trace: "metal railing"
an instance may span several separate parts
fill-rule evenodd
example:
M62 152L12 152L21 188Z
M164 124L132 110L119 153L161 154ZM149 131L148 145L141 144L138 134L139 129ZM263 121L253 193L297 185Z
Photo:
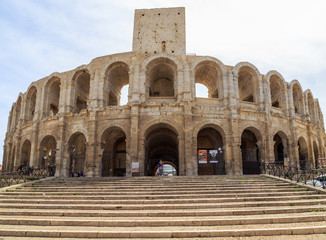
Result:
M325 189L326 187L326 169L315 169L313 164L305 163L300 162L295 160L296 161L290 161L285 163L283 162L261 163L261 172L265 174L275 176L293 181L299 182L317 187L321 187Z
M0 172L0 188L10 186L12 185L24 183L29 181L38 180L45 177L54 176L55 170L55 166L54 168L40 169L26 168L20 171L4 172Z

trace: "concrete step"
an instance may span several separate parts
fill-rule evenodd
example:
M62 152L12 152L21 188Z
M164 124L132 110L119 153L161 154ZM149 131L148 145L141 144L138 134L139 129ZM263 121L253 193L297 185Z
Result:
M267 201L288 201L297 200L320 199L326 199L326 195L317 194L313 195L305 195L301 195L277 196L277 195L265 197L236 197L234 196L230 198L206 198L197 196L193 198L183 199L139 199L129 200L121 199L117 200L113 200L95 199L97 200L89 199L76 199L72 200L66 199L44 199L42 196L34 197L34 199L0 199L0 203L6 203L11 204L11 203L34 204L96 204L104 204L108 205L113 204L125 205L136 204L142 205L153 204L188 204L203 203L203 200L206 204L209 203L225 203L242 202L247 201L251 202L260 201L258 202Z
M190 238L211 237L242 236L270 236L304 234L326 234L326 222L304 222L306 223L288 224L274 224L273 227L262 225L242 225L236 229L232 225L228 227L224 226L218 227L214 226L194 227L193 226L187 227L160 227L159 231L156 227L136 227L132 228L112 227L91 227L83 226L79 227L75 226L60 226L60 230L55 226L40 226L20 225L18 229L14 228L17 226L4 225L0 225L0 236L31 237L48 237L84 238Z
M140 219L125 220L115 219L111 220L97 219L48 219L43 218L41 219L33 219L29 218L25 219L19 218L0 218L0 225L21 225L44 226L79 226L102 227L150 227L169 226L173 227L178 226L212 226L235 225L265 224L294 223L326 221L326 212L322 215L298 216L290 216L292 217L285 216L269 217L241 218L225 219L227 218L220 219L212 218L202 219L198 218L186 219L146 219L138 220Z

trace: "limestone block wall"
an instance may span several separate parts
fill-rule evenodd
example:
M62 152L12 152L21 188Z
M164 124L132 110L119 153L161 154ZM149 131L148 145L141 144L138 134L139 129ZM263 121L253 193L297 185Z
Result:
M223 174L238 175L258 172L256 165L262 162L280 161L285 165L292 161L304 168L305 164L312 164L316 167L325 167L325 137L323 117L318 101L309 90L304 91L297 79L287 83L279 72L271 71L262 75L254 65L244 61L234 66L227 66L214 57L204 56L190 56L162 51L158 53L142 53L136 51L95 58L88 64L67 72L56 73L32 83L26 92L19 95L10 112L4 148L3 170L14 170L21 165L43 167L50 163L55 163L57 168L56 176L71 176L73 171L83 172L87 176L132 176L132 162L139 162L140 175L152 175L157 161L162 158L176 168L179 175L220 174L223 168ZM198 161L198 149L203 148L220 148L222 168L213 170L208 167L204 168ZM208 98L198 98L195 91L197 82L204 85L208 88ZM128 85L128 104L120 106L121 88Z

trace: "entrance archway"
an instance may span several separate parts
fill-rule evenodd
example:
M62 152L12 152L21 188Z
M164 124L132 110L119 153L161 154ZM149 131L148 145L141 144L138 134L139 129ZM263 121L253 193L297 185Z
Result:
M287 156L288 145L288 141L286 136L283 132L279 131L279 132L275 134L273 139L274 143L274 157L275 163L282 165L284 165L284 160Z
M145 135L145 176L155 176L155 171L160 160L163 160L163 163L167 164L171 164L176 170L176 174L179 175L178 153L179 155L178 146L178 136L176 132L170 125L166 124L157 124L149 129Z
M126 136L124 132L121 128L117 127L112 127L106 130L105 130L102 136L101 141L103 149L102 157L101 172L101 176L126 176Z
M308 160L308 147L306 141L303 137L300 137L298 140L298 144L299 160L300 170L305 170L307 168Z
M243 132L241 136L241 147L240 145L242 157L243 174L259 174L261 173L260 166L260 153L258 145L257 133L257 129L255 134L253 129L248 129L248 128L243 131Z
M317 144L314 140L313 145L314 154L315 168L318 169L319 167L319 153Z
M86 153L86 139L85 135L79 132L73 134L70 138L68 143L69 147L69 168L69 172L70 176L74 176L74 174L80 175L84 175L84 169Z
M53 136L47 135L49 136L44 137L40 144L40 157L38 165L38 167L43 169L44 168L47 166L51 165L51 166L55 165L56 151L56 146L57 146L55 138Z
M222 136L219 131L218 131L212 127L206 127L199 131L197 138L197 151L198 175L221 175L225 174L225 166L224 155L223 140Z
M22 147L21 154L21 158L20 165L25 166L23 167L28 167L30 164L31 146L31 142L29 140L25 140Z

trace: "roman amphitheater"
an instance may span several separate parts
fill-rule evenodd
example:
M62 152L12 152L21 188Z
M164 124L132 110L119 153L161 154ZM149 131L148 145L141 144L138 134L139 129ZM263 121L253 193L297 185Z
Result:
M61 73L55 72L46 77L31 83L26 92L20 93L10 112L4 148L3 165L5 171L15 170L20 166L32 166L36 168L44 168L51 164L56 166L56 176L67 177L75 173L82 173L86 177L109 176L148 176L155 175L158 162L161 158L166 165L170 165L177 175L236 175L260 173L262 163L275 162L286 165L295 163L302 169L308 165L318 168L325 167L325 152L326 138L322 113L318 101L309 89L304 91L298 80L286 81L279 72L273 70L263 74L250 62L241 62L233 66L228 66L215 57L186 54L185 25L185 8L170 8L165 9L136 10L135 14L132 51L95 58L87 65L80 66L73 70ZM208 89L208 98L196 97L196 87L199 83ZM120 104L122 96L121 91L123 87L128 89L127 104Z

